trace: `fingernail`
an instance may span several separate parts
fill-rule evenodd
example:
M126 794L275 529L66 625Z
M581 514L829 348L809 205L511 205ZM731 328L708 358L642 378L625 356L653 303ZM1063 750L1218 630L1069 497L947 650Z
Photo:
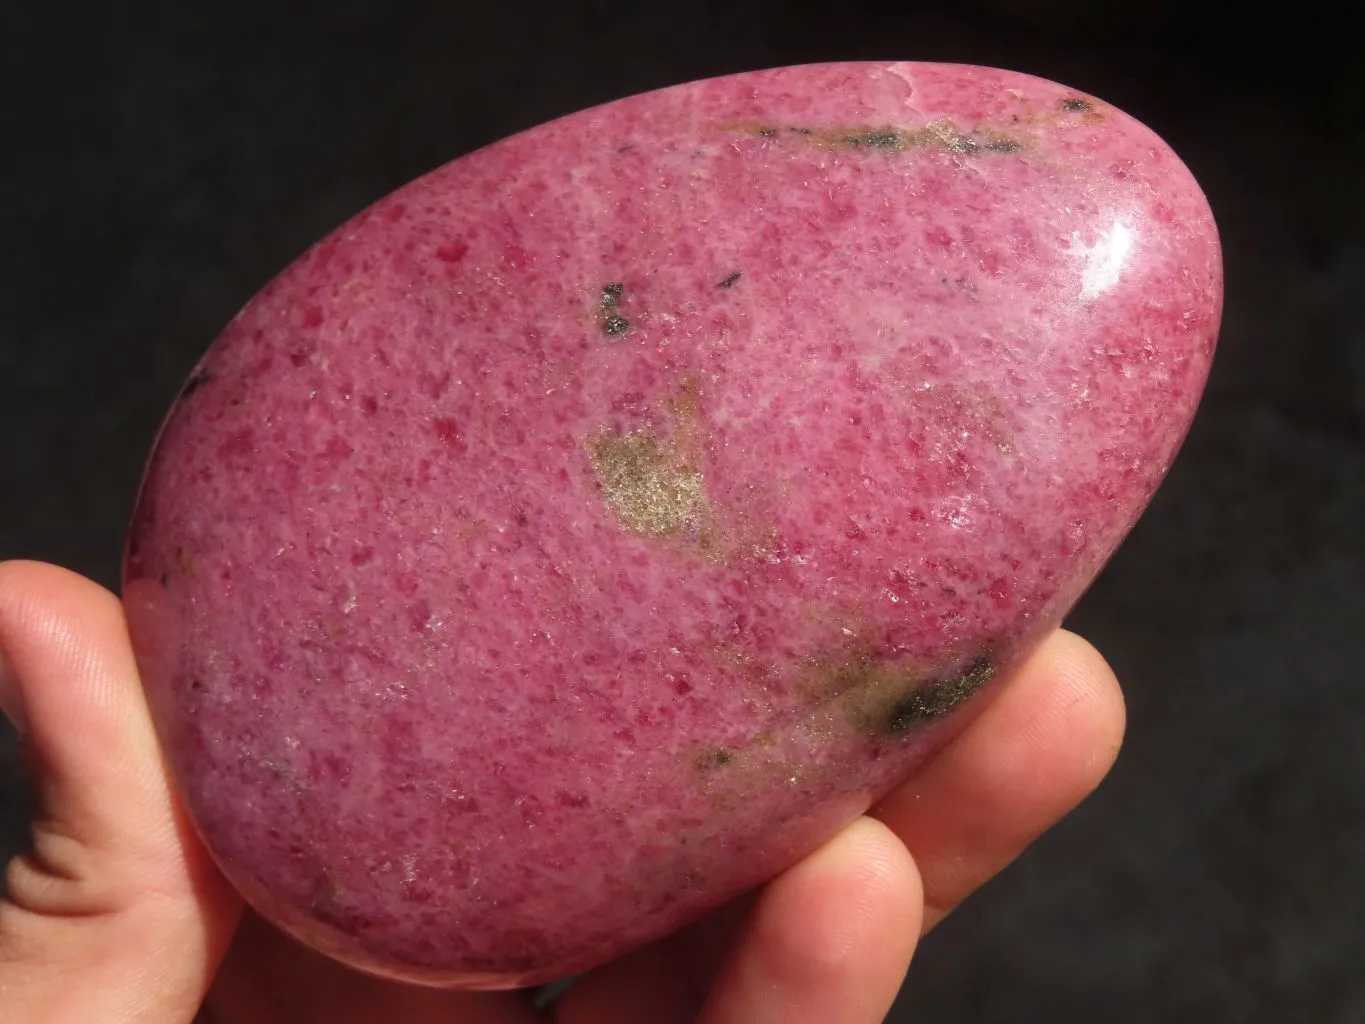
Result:
M11 724L21 735L27 731L27 720L24 712L22 698L16 677L9 662L2 651L0 651L0 709Z

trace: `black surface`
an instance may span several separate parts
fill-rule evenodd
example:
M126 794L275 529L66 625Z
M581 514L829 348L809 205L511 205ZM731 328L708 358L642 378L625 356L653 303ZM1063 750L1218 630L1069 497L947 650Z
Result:
M934 934L913 969L897 1019L927 1021L1365 1021L1365 742L1365 694L1358 666L1365 594L1365 85L1358 44L1326 3L1256 15L1216 5L967 2L923 12L911 4L838 3L818 16L794 15L780 2L432 4L417 12L355 2L300 6L239 1L166 6L135 2L75 13L37 4L0 12L0 240L0 555L53 559L114 585L122 527L153 430L195 358L242 303L303 247L388 190L485 142L595 102L711 74L813 60L886 57L998 64L1061 80L1118 104L1156 128L1185 158L1208 191L1225 237L1228 301L1219 357L1204 408L1180 461L1146 517L1070 621L1101 645L1125 681L1131 704L1130 739L1115 774L1098 796ZM20 832L12 744L0 743L0 826L12 847Z

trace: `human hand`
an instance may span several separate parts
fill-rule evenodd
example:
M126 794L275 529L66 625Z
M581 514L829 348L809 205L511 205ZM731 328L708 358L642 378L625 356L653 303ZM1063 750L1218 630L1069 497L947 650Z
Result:
M549 1009L537 1011L526 993L459 993L411 987L359 974L303 948L247 911L205 854L177 801L152 729L117 597L88 580L50 565L0 562L0 703L24 734L25 755L39 786L31 850L10 863L0 906L0 1009L7 1024L238 1024L460 1021L464 1024L611 1024L640 1021L763 1024L869 1024L883 1019L898 989L919 937L1089 793L1111 766L1123 734L1124 711L1116 680L1094 648L1067 632L1054 635L988 707L934 761L825 846L751 896L676 934L586 975Z

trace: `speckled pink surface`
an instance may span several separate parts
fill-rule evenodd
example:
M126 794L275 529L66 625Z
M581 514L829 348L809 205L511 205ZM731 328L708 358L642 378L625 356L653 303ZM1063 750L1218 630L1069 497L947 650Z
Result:
M577 114L461 159L383 200L302 257L236 317L189 382L160 436L130 533L124 597L157 723L199 829L225 871L259 909L307 942L369 970L439 984L493 987L539 982L604 960L767 878L828 836L940 745L1077 598L1145 505L1187 431L1214 348L1221 302L1220 250L1208 206L1185 167L1149 130L1097 100L1033 78L973 67L856 63L788 69L703 82Z

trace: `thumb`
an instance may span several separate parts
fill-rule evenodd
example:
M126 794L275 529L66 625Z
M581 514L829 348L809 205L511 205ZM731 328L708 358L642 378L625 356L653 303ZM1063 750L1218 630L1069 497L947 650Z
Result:
M118 599L95 583L61 569L36 563L0 562L0 705L23 732L24 755L36 779L37 804L29 850L9 863L0 900L0 1001L7 1024L87 1024L91 1022L166 1024L191 1021L218 966L240 911L239 901L209 861L177 802L152 728Z

